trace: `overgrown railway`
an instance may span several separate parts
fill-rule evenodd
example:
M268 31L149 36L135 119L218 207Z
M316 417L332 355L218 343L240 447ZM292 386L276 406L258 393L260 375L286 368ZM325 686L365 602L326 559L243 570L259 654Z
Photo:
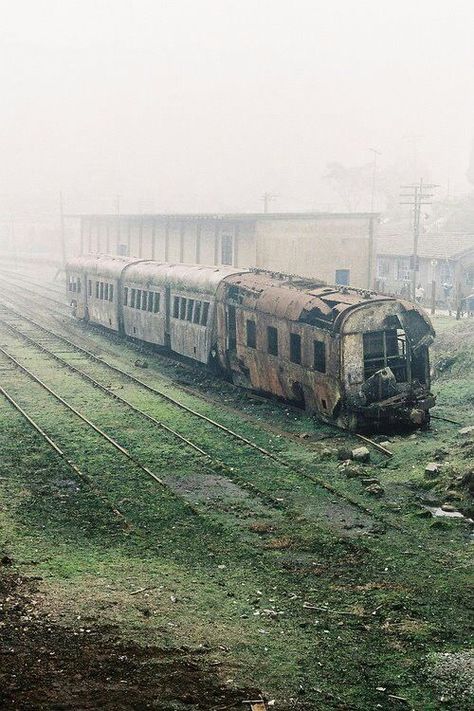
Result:
M97 355L87 348L32 318L31 312L45 312L58 317L57 307L69 308L58 299L44 298L57 306L39 306L28 297L29 313L24 313L11 303L11 292L18 297L26 287L20 285L29 282L28 292L38 296L42 292L31 288L31 280L18 275L12 280L8 274L7 281L10 295L1 294L3 312L0 319L2 332L12 334L16 342L21 341L36 352L41 352L50 364L48 373L55 373L52 361L98 391L105 397L114 401L134 413L147 423L199 457L215 472L225 476L275 508L285 508L283 503L292 487L304 481L311 486L315 486L366 516L388 527L404 531L403 527L391 517L381 512L376 502L369 506L357 497L341 490L331 482L315 473L318 462L305 462L304 468L288 461L275 447L275 436L268 444L269 433L255 421L254 441L246 436L208 416L165 392L167 385L166 380L159 389L154 378L153 385ZM308 450L308 444L304 439L297 442L298 449ZM160 416L156 417L154 399L160 399ZM117 391L123 392L125 383L134 388L127 392L128 398ZM353 441L353 435L342 433L343 441ZM279 485L285 495L275 496L273 492ZM185 434L190 425L186 420L193 420L192 435ZM245 450L244 467L233 465L240 461ZM324 436L342 438L339 430L337 434L328 433ZM286 431L285 435L295 443L296 437ZM3 358L14 358L11 354L3 350ZM17 368L25 368L24 364L16 361ZM291 486L286 480L288 475L293 478ZM152 396L148 401L142 402L144 396ZM190 392L190 388L182 388L184 392ZM143 472L149 468L143 464Z

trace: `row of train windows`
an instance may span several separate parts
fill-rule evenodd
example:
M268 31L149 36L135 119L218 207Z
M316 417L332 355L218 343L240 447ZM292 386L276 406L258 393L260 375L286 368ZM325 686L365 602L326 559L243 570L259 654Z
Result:
M175 295L173 303L173 317L181 320L185 320L192 323L206 326L208 321L209 307L209 302L204 302L199 300L176 296Z
M313 340L313 367L315 371L326 373L326 346L323 341ZM290 361L296 364L301 364L302 360L301 335L294 333L290 333ZM267 351L270 355L277 356L279 352L278 329L272 326L267 326ZM255 321L249 319L246 322L246 341L249 348L256 349L257 334Z
M138 289L125 287L123 297L123 305L132 308L138 309L152 313L158 313L160 310L160 294L161 293Z
M114 297L114 285L106 282L95 282L95 298L98 299L112 302ZM92 297L92 292L93 288L92 284L92 280L88 280L88 295Z

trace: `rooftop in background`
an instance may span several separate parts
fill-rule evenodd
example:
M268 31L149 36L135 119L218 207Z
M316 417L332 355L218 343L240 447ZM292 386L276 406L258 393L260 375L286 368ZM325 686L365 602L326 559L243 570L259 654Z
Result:
M122 213L118 215L114 213L86 213L70 214L64 215L67 217L84 218L102 218L106 219L119 217L125 219L174 219L181 220L190 219L195 220L199 219L206 220L247 220L266 219L270 220L283 219L323 219L332 218L351 219L358 218L363 219L372 218L378 218L381 213L375 212L300 212L254 213L247 213L243 212L241 213L139 213L134 214Z
M419 234L418 257L430 259L439 259L454 258L459 255L470 250L474 250L474 233L433 233ZM389 234L386 227L384 233L378 234L376 245L377 255L406 256L413 254L413 233L408 230L400 234L395 233Z

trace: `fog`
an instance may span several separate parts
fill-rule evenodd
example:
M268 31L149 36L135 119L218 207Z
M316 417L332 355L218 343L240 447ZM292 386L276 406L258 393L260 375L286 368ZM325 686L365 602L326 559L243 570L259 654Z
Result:
M379 170L398 171L406 180L423 177L441 184L440 193L461 194L470 189L466 176L474 131L474 4L469 0L447 3L438 1L264 0L132 0L19 0L1 3L0 50L0 213L4 219L21 212L54 213L59 191L63 192L67 211L115 211L118 194L122 212L160 211L261 211L263 191L275 194L272 210L344 209L325 176L328 163L339 162L348 167L372 162L371 147L380 151Z

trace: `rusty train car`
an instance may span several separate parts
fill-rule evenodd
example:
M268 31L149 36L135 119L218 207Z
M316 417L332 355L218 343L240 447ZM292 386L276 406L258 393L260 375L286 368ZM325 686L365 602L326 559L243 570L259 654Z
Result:
M235 384L296 403L325 420L351 430L374 429L396 424L422 426L429 422L429 411L435 402L430 390L429 346L434 338L433 326L423 310L408 301L342 286L330 286L318 281L262 271L210 266L160 263L155 261L95 254L75 258L67 264L67 291L75 317L208 365L217 365Z

